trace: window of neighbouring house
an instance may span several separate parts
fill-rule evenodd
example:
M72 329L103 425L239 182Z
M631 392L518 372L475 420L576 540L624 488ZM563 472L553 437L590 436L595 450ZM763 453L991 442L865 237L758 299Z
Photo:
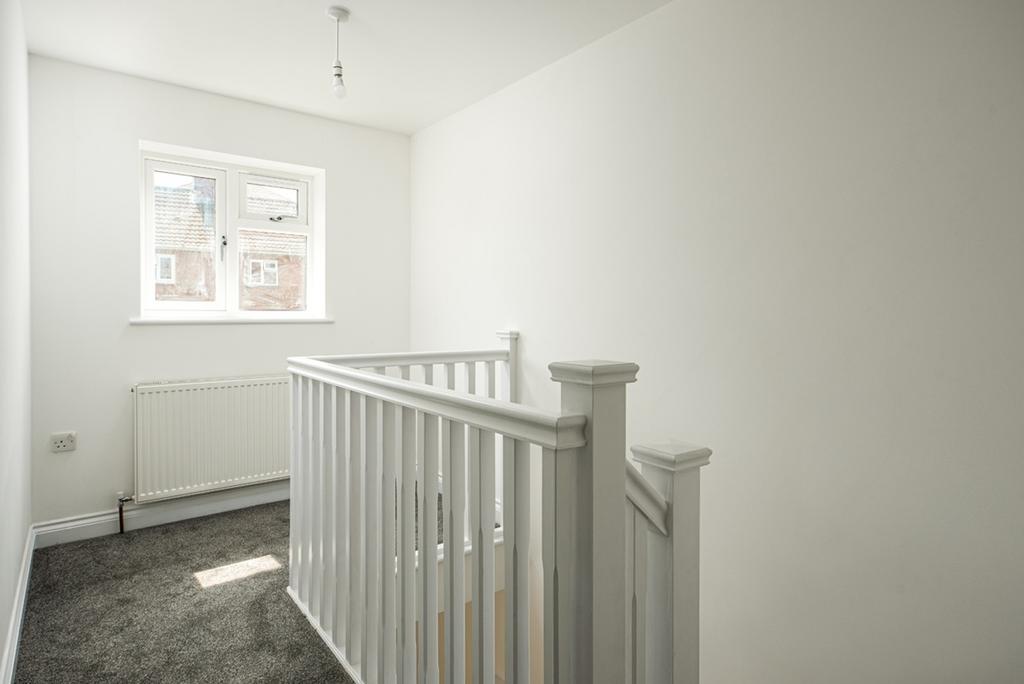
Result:
M175 255L171 254L157 254L155 282L158 284L171 285L175 284Z
M324 312L323 170L150 143L142 143L143 192L142 231L142 320L244 320L323 319Z

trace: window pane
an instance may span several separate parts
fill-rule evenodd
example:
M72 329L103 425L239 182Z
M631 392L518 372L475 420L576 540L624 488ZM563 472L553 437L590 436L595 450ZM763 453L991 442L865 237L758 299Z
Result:
M239 230L239 274L249 274L249 278L241 277L239 285L240 293L239 308L245 310L268 311L305 311L307 235L249 230Z
M277 267L278 265L276 261L264 261L263 284L275 286L278 285L278 275Z
M299 191L295 188L284 187L246 182L246 213L294 218L299 216Z
M175 279L174 268L174 255L157 254L157 265L156 278L158 283L173 283Z
M160 171L155 171L153 179L154 241L157 255L158 280L169 280L173 282L156 282L155 297L157 301L214 301L216 297L216 183L215 179Z
M261 260L255 259L250 260L248 272L249 274L249 285L262 285L262 269L263 265Z

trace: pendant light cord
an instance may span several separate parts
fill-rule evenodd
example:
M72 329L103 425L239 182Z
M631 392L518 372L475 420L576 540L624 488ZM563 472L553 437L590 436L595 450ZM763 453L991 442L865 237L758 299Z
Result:
M336 18L336 61L340 62L340 21Z

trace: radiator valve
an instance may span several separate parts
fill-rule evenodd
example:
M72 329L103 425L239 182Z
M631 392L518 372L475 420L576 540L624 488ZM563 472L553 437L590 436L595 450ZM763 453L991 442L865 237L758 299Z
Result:
M119 492L117 500L118 506L119 528L119 533L124 534L124 504L134 500L134 495L123 496L123 492Z

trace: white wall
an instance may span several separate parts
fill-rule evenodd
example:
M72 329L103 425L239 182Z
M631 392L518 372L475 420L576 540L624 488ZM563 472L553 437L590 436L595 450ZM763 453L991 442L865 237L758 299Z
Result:
M413 137L412 340L414 349L492 344L492 331L511 324L523 330L526 399L555 409L557 391L544 369L549 361L599 357L639 362L641 378L629 389L631 441L675 436L710 445L716 453L704 476L702 663L704 682L1018 682L1024 667L1024 545L1022 541L1024 462L1024 266L1024 4L1017 2L684 2L679 0Z
M143 380L224 376L282 371L287 355L404 349L408 341L409 138L401 136L34 56L30 61L31 118L33 343L33 516L38 521L111 509L117 490L133 491L131 385ZM325 168L327 173L328 316L335 318L334 325L304 324L129 326L129 318L138 314L138 141L143 139ZM78 430L77 451L50 454L46 437L56 430Z
M0 0L0 681L5 681L5 667L13 667L12 657L15 599L30 518L30 370L28 120L27 59L20 4L19 0Z

